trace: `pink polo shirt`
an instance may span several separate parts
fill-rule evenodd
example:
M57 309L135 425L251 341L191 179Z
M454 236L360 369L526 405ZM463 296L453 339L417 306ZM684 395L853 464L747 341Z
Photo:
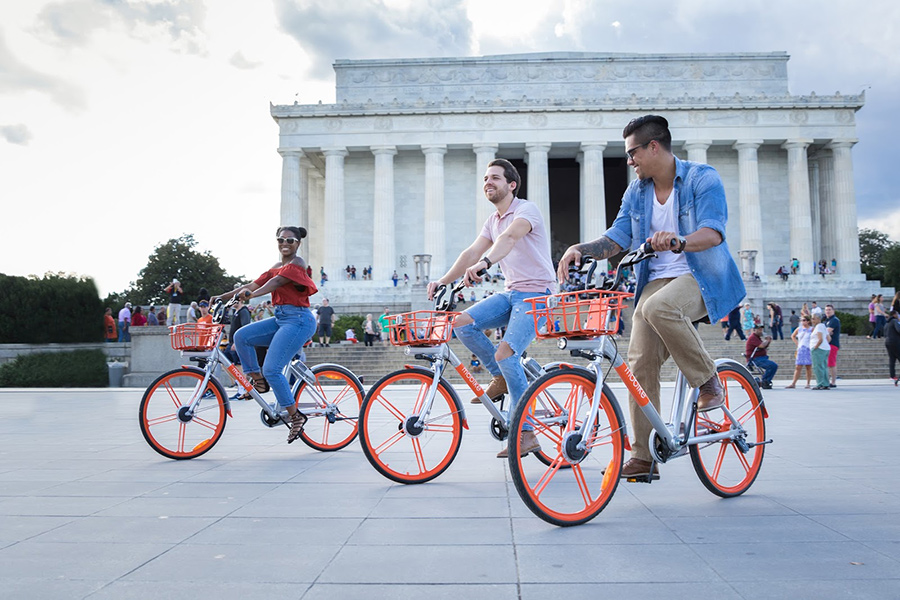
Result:
M505 277L505 289L523 292L544 292L548 289L556 291L556 279L549 251L549 240L542 216L534 203L515 197L504 215L494 211L486 221L480 235L493 242L517 219L525 219L531 224L531 231L518 241L508 255L499 261L502 272Z

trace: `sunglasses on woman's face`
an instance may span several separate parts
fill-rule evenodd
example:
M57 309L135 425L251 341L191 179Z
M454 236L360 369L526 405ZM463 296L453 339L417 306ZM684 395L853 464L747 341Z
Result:
M294 237L285 238L281 237L277 237L276 240L278 244L294 244L299 242L300 240Z

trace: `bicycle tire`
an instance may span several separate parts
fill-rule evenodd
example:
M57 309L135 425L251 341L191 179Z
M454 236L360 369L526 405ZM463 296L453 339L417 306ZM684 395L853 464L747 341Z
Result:
M751 374L741 365L729 362L717 365L717 373L726 395L726 406L747 432L746 442L761 444L750 448L749 453L743 454L733 440L728 439L707 444L691 445L689 451L694 468L703 485L711 492L721 497L733 497L743 494L753 484L759 473L765 453L765 422L765 410L760 391ZM712 410L704 413L698 413L693 424L694 436L707 432L726 431L731 426L726 421L724 411Z
M408 417L421 407L433 382L433 373L428 369L413 366L388 374L370 388L360 409L360 442L365 456L376 470L391 481L407 484L425 483L437 477L449 467L459 451L463 431L461 403L456 393L446 380L441 379L429 418L422 432L413 437L405 427ZM409 386L405 391L401 386Z
M139 419L141 431L146 442L158 453L168 458L182 460L195 458L208 452L220 439L225 427L227 414L227 394L217 379L210 378L205 393L213 394L207 399L203 399L193 417L187 420L179 417L179 410L185 406L206 375L205 371L198 368L184 367L163 374L156 378L144 392L139 408Z
M315 366L310 369L316 377L316 387L319 394L337 406L336 420L333 422L324 415L310 415L300 438L306 445L316 450L326 452L337 451L350 445L358 435L358 421L360 408L364 395L364 391L357 377L348 369L339 365L325 364ZM310 385L303 379L295 390L294 399L299 410L324 409L317 396L309 392Z
M617 400L608 386L604 382L598 413L589 443L590 451L576 460L562 451L565 443L573 450L579 440L574 433L588 415L596 383L596 376L586 368L559 368L532 382L515 409L511 423L509 445L509 462L511 477L521 499L534 514L548 523L564 527L582 524L594 518L605 508L617 489L625 451L625 422ZM553 458L550 466L519 456L520 439L526 422L533 424L543 452ZM565 414L544 408L554 404L565 408ZM565 398L550 403L546 398ZM559 421L566 415L570 415L561 426Z

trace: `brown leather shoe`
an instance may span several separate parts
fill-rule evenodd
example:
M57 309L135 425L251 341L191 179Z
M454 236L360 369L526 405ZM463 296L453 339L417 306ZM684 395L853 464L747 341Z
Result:
M523 431L520 436L519 451L520 458L528 455L529 453L539 451L541 450L540 444L533 431ZM497 454L497 458L508 458L508 445Z
M724 405L725 401L724 391L719 382L718 376L716 375L699 387L699 397L697 401L698 412L704 412L718 408Z
M623 466L620 474L620 478L644 477L650 475L651 467L652 462L634 458L630 458ZM658 469L656 465L653 465L653 475L658 476Z
M508 392L507 385L503 376L501 375L494 376L485 390L485 394L495 403L499 401L502 395ZM476 397L471 400L471 404L481 404L480 398Z

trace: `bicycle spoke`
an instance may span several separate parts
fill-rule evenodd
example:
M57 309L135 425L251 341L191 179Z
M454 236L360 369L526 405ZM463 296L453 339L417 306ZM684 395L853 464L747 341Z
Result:
M551 464L544 473L538 480L532 490L536 497L540 497L541 495L557 473L564 462L564 459L560 454Z
M163 416L154 418L147 421L148 426L152 427L158 424L160 424L173 421L177 419L177 414L173 413L173 414Z
M419 473L426 471L426 466L421 445L421 444L418 438L412 438L412 445L416 460L416 463L419 468Z
M405 423L406 417L403 413L387 400L383 395L380 395L374 399L383 406L395 417L401 422Z
M399 431L386 440L380 445L372 450L376 454L381 454L406 436L405 432Z
M573 473L584 503L584 507L587 507L591 505L592 501L586 480L580 464L571 466Z
M200 418L195 415L192 421L202 426L214 431L216 430L217 426L216 424L206 420Z

